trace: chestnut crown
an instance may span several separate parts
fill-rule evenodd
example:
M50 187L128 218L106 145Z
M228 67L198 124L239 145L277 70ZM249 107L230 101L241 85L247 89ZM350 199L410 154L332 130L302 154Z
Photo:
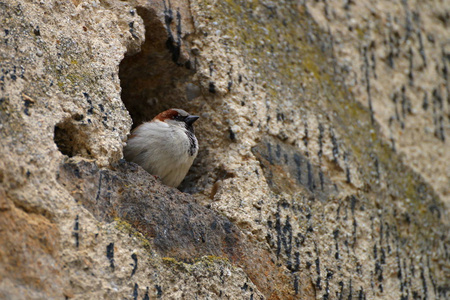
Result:
M191 115L185 111L181 109L172 108L158 114L153 120L158 120L163 122L172 121L184 123L186 128L189 129L193 126L191 125L200 117L195 115Z

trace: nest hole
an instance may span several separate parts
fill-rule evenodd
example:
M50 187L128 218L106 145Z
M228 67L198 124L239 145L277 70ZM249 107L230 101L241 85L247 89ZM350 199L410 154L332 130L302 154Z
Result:
M201 95L200 87L192 81L195 73L195 55L191 52L186 32L190 31L184 28L183 17L176 11L168 8L164 12L165 16L161 18L154 10L148 7L137 7L136 10L143 20L145 28L145 42L141 46L140 52L125 55L119 66L119 75L122 92L121 97L133 121L133 129L144 122L148 121L161 112L171 108L180 108L192 113L197 111L193 100ZM199 178L205 173L201 163L201 150L191 169L179 189L184 192L193 193L197 192L200 188ZM189 16L184 19L191 20Z
M54 132L54 141L58 148L61 153L70 157L79 156L87 158L92 158L91 152L89 147L87 143L88 137L86 131L82 129L83 124L79 122L83 120L83 115L76 114L71 117L66 119L59 123L55 125Z
M130 55L126 54L119 67L119 75L122 91L121 97L133 121L133 128L144 122L148 121L161 112L170 108L181 108L189 111L189 106L186 94L186 87L195 72L191 59L192 55L185 49L190 49L183 38L183 29L181 18L174 17L178 12L168 9L164 12L165 18L159 17L155 11L148 7L137 7L136 11L144 21L145 29L145 42L141 46L141 51Z

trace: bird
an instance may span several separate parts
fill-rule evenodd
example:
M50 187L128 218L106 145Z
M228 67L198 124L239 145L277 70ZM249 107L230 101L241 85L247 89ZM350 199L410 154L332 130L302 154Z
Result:
M131 133L124 148L124 156L125 160L138 164L151 174L160 178L162 182L166 185L174 187L178 187L185 177L198 153L198 141L195 135L193 124L200 116L192 115L181 109L172 108L160 113L149 122L145 122L134 129Z

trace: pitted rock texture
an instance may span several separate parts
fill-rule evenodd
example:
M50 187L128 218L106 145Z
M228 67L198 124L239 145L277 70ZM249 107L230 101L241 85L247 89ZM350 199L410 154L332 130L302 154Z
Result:
M239 232L236 227L225 218L213 214L205 208L195 203L190 195L157 184L155 178L134 164L127 163L123 161L115 166L115 170L102 170L92 163L82 161L77 163L67 163L62 166L58 176L58 181L73 195L75 200L89 210L98 219L102 221L111 222L118 218L127 222L148 238L163 255L173 257L178 260L187 261L203 255L227 256L231 258L239 255L240 248L237 244L240 238Z
M272 294L277 287L276 283L278 279L283 276L282 271L272 262L276 259L273 254L253 245L239 229L227 219L196 203L190 195L182 193L175 189L163 186L144 170L136 165L122 161L113 165L116 170L99 169L95 164L84 161L78 162L69 162L61 166L58 176L58 180L73 196L75 200L89 210L98 220L108 222L119 220L128 224L147 239L150 244L161 256L170 257L176 261L182 261L191 263L204 256L211 256L228 260L235 265L241 267L252 280L266 294ZM75 243L79 242L75 236Z
M370 110L371 118L379 124L382 133L395 150L405 155L405 163L421 174L446 202L450 202L449 160L450 152L444 150L448 145L448 137L450 109L449 46L448 41L450 4L437 1L428 2L405 0L386 3L382 1L354 2L340 3L336 1L305 1L305 7L319 26L333 35L333 48L337 66L346 76L346 85L352 89L356 99Z
M448 215L448 106L448 4L444 2L386 1L198 1L103 1L39 2L11 0L0 2L2 29L0 33L0 199L0 298L15 299L316 299L447 299L449 294ZM136 165L121 161L123 145L131 128L174 106L202 116L195 126L200 145L199 156L179 191L165 186Z
M234 266L224 258L198 255L188 265L169 257L163 258L144 237L125 221L117 220L109 223L97 220L88 208L76 202L76 194L89 194L79 186L74 195L57 181L63 162L70 157L76 161L89 161L99 167L109 167L121 158L123 144L130 129L132 121L120 95L119 65L125 54L130 55L139 52L144 39L145 28L135 6L119 1L93 2L56 2L9 1L0 3L2 29L1 36L0 117L1 143L0 160L1 202L0 299L93 299L216 298L263 297L242 269Z

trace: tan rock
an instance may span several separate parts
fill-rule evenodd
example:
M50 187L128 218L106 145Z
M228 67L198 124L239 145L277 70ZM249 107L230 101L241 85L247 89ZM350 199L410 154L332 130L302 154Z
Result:
M446 3L405 1L320 2L224 1L50 1L40 2L11 0L1 4L0 63L0 298L13 299L275 299L389 299L412 298L445 299L448 294L448 193L449 179L447 142L448 126L448 79ZM200 146L199 156L179 191L165 186L137 166L120 160L129 129L170 107L179 107L201 116L195 127Z

